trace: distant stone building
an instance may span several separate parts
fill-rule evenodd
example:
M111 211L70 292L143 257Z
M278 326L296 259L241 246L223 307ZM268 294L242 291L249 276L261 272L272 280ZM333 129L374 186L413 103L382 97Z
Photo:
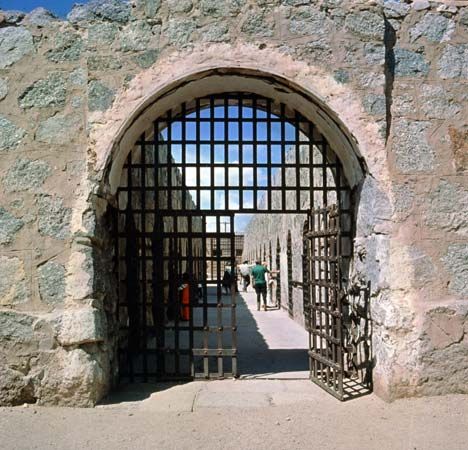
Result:
M352 248L347 281L349 290L369 287L372 330L374 392L388 400L409 396L468 392L468 101L468 1L253 0L137 0L127 3L114 0L93 0L86 5L76 5L65 22L40 9L27 15L14 11L0 12L0 405L37 403L90 406L100 400L117 382L119 330L115 264L116 235L112 233L111 207L115 207L126 158L146 130L166 111L200 97L229 92L249 92L280 102L305 116L327 140L342 168L350 193ZM280 259L285 265L288 229L291 233L292 280L300 281L303 216L290 215L274 221L270 215L257 215L245 233L244 254L272 245L272 259L276 261L276 242L281 246ZM297 310L301 308L300 287L287 286L288 273L281 273L281 289L291 290Z
M222 278L225 268L231 266L232 253L231 250L231 240L228 238L220 238L218 243L218 239L212 237L208 239L207 250L207 275L209 280L215 280L220 277ZM242 264L244 234L236 234L234 238L234 254L236 265ZM219 276L218 273L218 265L216 260L216 256L224 258L219 266Z

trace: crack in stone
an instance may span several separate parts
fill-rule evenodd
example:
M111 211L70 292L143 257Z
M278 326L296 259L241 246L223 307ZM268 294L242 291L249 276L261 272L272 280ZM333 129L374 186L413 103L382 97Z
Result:
M465 334L464 330L460 338L457 340L451 342L447 345L443 347L445 349L457 344L461 343L463 341ZM439 325L433 320L432 319L432 323L449 338L453 339L453 335L450 334Z

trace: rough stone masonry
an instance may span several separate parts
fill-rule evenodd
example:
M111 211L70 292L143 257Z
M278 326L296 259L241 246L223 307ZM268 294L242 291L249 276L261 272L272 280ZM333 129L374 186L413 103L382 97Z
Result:
M244 70L277 76L307 93L336 120L324 122L324 135L333 140L332 124L351 137L365 173L350 183L358 194L352 275L358 284L371 282L375 393L389 400L406 396L468 392L468 124L468 1L250 0L91 0L88 4L75 6L65 21L40 8L26 15L17 11L0 11L0 405L28 403L92 406L110 390L117 380L116 345L116 295L113 281L112 244L107 209L116 191L111 176L117 173L140 132L150 124L143 112L181 94L201 72L227 76L225 83L216 82L217 90L236 90L238 86L230 85L229 72ZM285 235L284 231L265 223L256 232Z

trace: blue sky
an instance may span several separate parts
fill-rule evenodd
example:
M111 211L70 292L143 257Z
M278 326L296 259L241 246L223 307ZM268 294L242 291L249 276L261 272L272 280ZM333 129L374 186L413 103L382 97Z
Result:
M22 11L29 12L34 9L41 6L51 11L57 15L61 17L65 17L71 9L74 3L87 3L87 0L0 0L0 8L6 10L18 10Z
M201 168L199 181L195 167L182 167L182 145L178 143L171 144L171 153L174 162L179 165L179 170L185 173L185 182L193 199L197 197L197 187L211 187L211 190L201 190L199 207L203 210L211 210L211 191L215 186L215 208L219 210L224 209L225 205L224 189L226 185L232 188L228 198L229 209L234 211L239 209L240 194L238 189L240 180L240 170L242 170L243 188L253 186L254 176L252 167L245 167L241 169L234 167L230 167L226 175L224 166L216 167L217 164L224 164L226 138L230 142L239 140L238 106L230 106L228 116L231 120L228 126L228 137L224 133L224 121L215 123L214 130L214 140L220 142L214 145L214 161L211 161L211 146L207 144L186 143L186 163L191 164L196 163L198 153L200 162L215 165L213 175L210 168ZM257 144L257 163L268 163L267 153L269 148L271 154L271 163L281 163L284 150L281 145L268 145ZM235 232L242 232L251 219L251 214L235 214ZM228 143L228 163L238 164L240 149L237 142ZM248 164L253 164L253 145L242 144L242 151L243 163ZM182 122L175 120L171 127L171 140L182 141ZM242 127L243 135L243 140L253 141L253 122L244 122ZM267 168L257 168L257 186L268 186ZM267 123L257 123L257 141L265 141L267 137ZM278 142L281 138L281 131L279 122L270 125L271 140ZM200 125L200 140L210 140L210 124L203 121ZM186 140L191 141L196 139L196 124L188 122L186 126ZM243 193L244 208L254 208L252 191L248 190ZM285 128L285 140L294 140L296 131L293 125L286 123ZM224 106L214 107L214 117L224 118ZM243 118L253 118L253 109L249 107L243 107ZM200 118L210 118L210 108L200 110ZM257 113L257 118L267 118L266 113L258 108ZM161 131L164 139L168 139L168 128ZM196 113L187 114L187 118L196 118ZM214 231L209 224L208 231ZM272 118L278 118L273 113Z

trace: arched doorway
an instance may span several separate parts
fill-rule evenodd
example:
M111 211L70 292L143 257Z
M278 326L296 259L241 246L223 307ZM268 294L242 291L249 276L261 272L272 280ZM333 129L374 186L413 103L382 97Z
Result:
M236 300L234 289L229 299L222 292L222 275L228 265L233 272L236 265L236 218L242 214L304 215L304 229L303 302L307 328L311 334L310 345L311 377L340 398L343 392L344 360L342 282L346 280L352 233L352 192L337 154L315 124L296 110L273 98L245 91L236 91L193 98L167 110L138 139L125 162L117 195L115 222L119 285L119 363L121 376L130 380L208 378L238 375ZM185 301L181 292L183 284L189 286L189 302Z

